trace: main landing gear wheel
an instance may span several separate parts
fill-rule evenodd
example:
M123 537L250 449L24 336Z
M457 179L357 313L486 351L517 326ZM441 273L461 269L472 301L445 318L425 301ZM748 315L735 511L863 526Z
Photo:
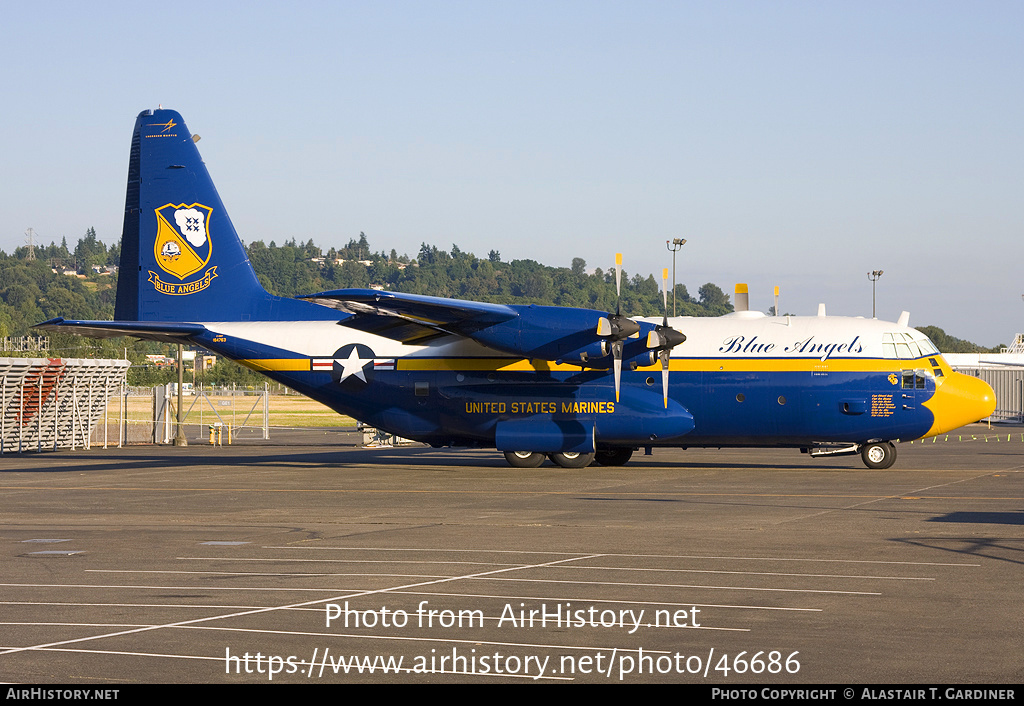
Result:
M861 454L864 464L871 469L885 469L890 467L894 464L896 457L896 447L890 442L876 442L863 445L861 449Z
M506 460L512 467L521 468L535 468L540 466L543 462L545 457L544 454L538 452L518 451L503 452Z
M595 455L595 459L598 464L605 466L621 466L627 464L633 453L633 449L626 447L609 449L598 450Z
M549 454L549 458L556 464L565 468L584 468L590 465L594 461L595 453L565 452Z

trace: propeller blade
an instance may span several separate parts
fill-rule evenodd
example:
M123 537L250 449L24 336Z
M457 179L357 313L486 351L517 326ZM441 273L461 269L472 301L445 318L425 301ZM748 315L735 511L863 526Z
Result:
M621 314L622 253L616 253L615 263L616 271L616 310L614 314L599 318L596 332L598 336L609 339L612 358L616 402L620 400L621 379L624 345L624 338L639 338L641 327L638 323Z
M617 340L612 345L614 382L616 402L619 402L622 365L623 341Z
M616 253L615 263L616 269L616 289L617 293L616 316L620 316L621 285L622 263L622 253Z
M659 356L662 366L662 381L664 405L667 410L669 379L669 369L670 355L669 350L666 349L659 351Z

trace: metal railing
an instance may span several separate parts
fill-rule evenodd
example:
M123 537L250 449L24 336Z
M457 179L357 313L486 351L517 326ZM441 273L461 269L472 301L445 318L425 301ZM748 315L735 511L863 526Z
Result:
M123 360L65 359L57 358L0 358L0 453L51 450L62 448L90 448L97 422L107 416L109 400L118 394L124 383L129 363ZM106 442L106 425L102 425Z

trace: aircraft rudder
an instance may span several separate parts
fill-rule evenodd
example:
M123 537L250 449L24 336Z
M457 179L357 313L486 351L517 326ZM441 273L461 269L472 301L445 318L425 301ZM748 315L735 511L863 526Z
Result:
M127 321L257 320L266 317L274 299L259 284L245 251L196 146L198 138L194 138L178 111L160 109L139 113L134 130L129 165L115 318Z

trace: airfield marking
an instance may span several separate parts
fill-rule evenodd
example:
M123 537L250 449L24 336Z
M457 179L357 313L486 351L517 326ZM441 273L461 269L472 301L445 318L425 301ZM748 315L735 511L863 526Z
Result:
M191 655L102 650L93 650L66 648L46 648L38 651L96 655L109 655L164 658L175 659L209 661L224 663L224 657L215 657L200 655ZM574 677L547 675L515 674L509 673L491 673L433 670L430 674L488 677L496 676L505 678L528 679L532 681L541 680L574 681ZM412 668L401 668L407 674L413 672ZM653 653L660 652L653 650L644 650ZM623 648L616 648L625 651L630 651ZM513 643L508 643L512 646L518 646ZM592 649L607 649L605 648L588 648Z
M916 576L864 576L840 574L836 575L815 573L790 573L761 571L719 570L692 568L662 568L646 569L638 567L624 566L605 566L593 565L593 560L608 560L612 557L620 557L619 564L632 564L634 559L656 557L665 558L667 561L654 563L686 565L683 560L691 560L699 566L702 564L706 566L713 562L720 562L718 566L727 565L736 566L736 562L747 562L752 561L763 562L763 566L753 566L750 568L783 568L804 569L819 568L828 570L838 568L844 564L860 564L878 566L909 567L937 567L941 566L960 567L981 567L979 563L945 562L919 562L846 559L811 558L788 556L723 556L709 555L705 556L693 555L659 554L601 553L587 554L582 552L578 553L573 553L562 551L557 552L518 550L459 549L437 549L381 547L345 547L311 546L323 540L305 539L299 543L282 546L264 545L261 549L268 550L311 549L317 549L323 552L339 552L346 551L357 555L362 552L373 551L398 557L394 552L407 552L406 557L391 560L385 559L343 559L329 553L323 554L324 558L296 558L286 557L276 558L248 557L214 556L206 557L174 557L180 561L190 561L194 562L217 561L228 562L232 561L245 562L291 562L308 564L318 561L331 564L348 563L355 565L382 564L390 563L403 566L420 564L424 568L430 565L449 565L456 571L460 565L466 568L473 566L494 567L507 567L509 571L516 572L522 569L535 568L542 568L542 574L546 573L542 567L551 566L555 568L563 567L577 570L572 572L554 572L572 576L579 575L578 570L582 569L595 572L592 576L607 575L607 571L623 571L634 572L651 571L653 576L660 572L661 576L666 573L671 574L691 573L714 574L725 574L759 576L769 577L773 576L828 580L830 579L893 580L920 581L937 581L938 578L933 578ZM91 604L85 603L36 603L0 602L1 605L115 605L130 608L140 607L170 608L179 613L182 607L195 612L196 609L222 613L229 612L233 614L225 615L215 615L196 621L164 622L131 630L118 632L113 634L123 635L129 633L143 633L147 630L159 630L165 627L183 629L219 631L229 633L237 630L228 626L218 626L206 623L218 621L223 618L230 618L234 615L248 615L267 612L269 616L275 611L304 611L310 614L323 610L319 606L332 599L321 599L319 600L297 603L293 606L229 606L223 605L199 606L176 604L155 604L150 602L137 604L131 603L113 603L107 604L95 603ZM823 493L801 494L763 493L738 493L732 492L710 493L692 493L675 491L668 493L646 493L598 492L586 493L559 491L553 492L548 490L538 491L515 491L511 494L541 497L546 496L579 496L584 495L595 497L639 498L662 497L709 497L720 496L725 497L786 498L869 498L873 502L889 499L898 499L904 502L892 506L904 510L911 509L906 504L908 495L913 495L915 500L920 497L916 492L928 492L932 489L950 485L954 483L964 483L971 478L962 478L952 482L923 488L919 491L906 491L897 495L873 494L845 494ZM399 587L373 590L367 590L357 595L372 595L376 594L385 595L390 593L396 596L407 596L411 597L416 595L429 596L464 597L482 597L486 596L492 600L537 600L560 601L572 600L574 604L582 599L594 604L614 605L663 606L667 607L677 605L695 606L711 608L745 610L805 611L824 612L824 614L834 613L837 609L842 611L843 602L826 605L824 610L817 608L792 608L777 606L739 605L695 604L688 603L684 604L670 603L659 601L644 601L603 599L579 598L571 599L564 597L553 597L548 599L519 596L500 595L488 596L484 594L460 593L444 593L409 590L403 590ZM3 654L28 651L35 649L42 651L47 651L90 654L100 655L105 654L114 654L162 658L196 659L214 663L222 662L223 658L219 656L208 657L204 656L167 655L138 652L122 652L68 648L59 646L65 643L52 643L58 646L48 647L44 645L33 647L13 647L3 652ZM158 571L120 572L121 573L155 573L204 574L234 576L292 576L301 577L336 576L374 576L379 578L403 576L426 576L413 574L349 574L329 573L265 572L206 572L202 571L188 572L168 570ZM653 586L657 587L666 586L677 589L694 588L723 588L731 590L744 590L744 588L735 586L721 587L710 586L706 587L691 587L683 585L632 583L616 583L540 580L517 578L508 579L514 581L540 581L546 583L574 584L573 592L587 588L587 585L598 585L640 587L631 591L627 590L623 592L626 596L631 593L640 594L644 586ZM956 496L939 496L931 495L921 500L949 502L960 500L982 501L989 500L1008 501L1012 502L1021 500L1015 497L983 498ZM261 590L265 591L288 590L324 591L329 590L338 591L338 587L331 587L327 589L277 589L273 588L243 589L220 587L202 587L203 591L222 590L233 590L240 593L250 590ZM400 492L413 497L435 491L425 490L378 491L346 491L341 489L332 492L359 492L363 498L379 492L383 495L387 492L395 493ZM530 561L530 558L538 559L545 557L563 558L562 560L549 563L540 563L535 566L518 564L507 562L510 557L523 557L525 561ZM436 491L445 496L461 495L471 497L483 494L496 495L508 495L511 493L504 491L492 492L488 491L468 492L454 490ZM241 631L259 634L304 635L316 635L320 633L299 633L248 628ZM259 492L263 489L255 489L244 491L228 488L203 488L201 489L191 489L194 493L209 492L223 493L228 492L245 492L250 493ZM379 641L395 640L394 636L384 635L339 635L331 633L330 637L355 638L361 637ZM591 650L604 648L591 648L575 646L543 645L529 645L533 647L538 647L548 650L570 649L575 650ZM156 588L169 588L181 590L196 590L196 585L179 587L120 586L115 588L136 588L144 590ZM72 625L71 623L7 623L7 625L39 625L40 631L45 630L47 626ZM439 584L443 585L447 582L452 582L465 578L472 579L477 577L471 575L466 577L454 576L441 578L437 581L432 581L428 584ZM475 644L504 645L517 645L526 643L494 642L484 642L477 640L466 640L465 642ZM726 623L737 622L740 614L720 615L721 620ZM272 489L267 492L316 492L303 489ZM98 640L109 635L98 635L90 637L86 637L66 642L77 642L93 640ZM702 628L718 630L741 631L750 629L728 627L720 628L712 628L708 626L701 626ZM84 572L120 573L116 570L85 569ZM806 567L796 567L791 564L795 562L817 562L816 566L810 564ZM81 623L73 625L80 625L84 628L99 625L107 626L111 624L97 623ZM777 590L790 591L797 591L801 589L746 589L753 591ZM434 641L443 644L457 641L441 638L434 638ZM951 578L956 573L940 572L939 578ZM592 557L590 565L581 565L578 561ZM439 557L452 556L453 561L440 561L436 559ZM153 638L149 641L144 641L140 647L145 647L146 643L152 646L157 638ZM810 503L778 503L777 505L810 505ZM762 594L756 598L774 599L774 596ZM273 624L273 620L260 620L259 624ZM54 584L54 588L73 588L73 586L66 586ZM820 562L831 562L833 566L823 567ZM885 595L877 593L858 593L856 595ZM795 603L802 603L800 599L794 596L791 601ZM485 575L478 580L502 580L500 579L490 579ZM495 560L505 559L505 561L485 561L492 556ZM245 599L253 594L244 594L237 597ZM642 576L648 578L645 574L634 574L630 578ZM78 490L99 490L96 488L81 488ZM880 573L888 573L885 569L875 569ZM48 491L60 490L60 488L49 487ZM18 486L17 490L26 490L26 486ZM251 545L251 549L259 549L260 545ZM425 558L418 560L409 557L420 556ZM776 564L779 562L788 562L785 566ZM761 630L755 626L754 633L756 634ZM99 586L80 586L86 588L95 588ZM557 593L562 589L555 588L552 592ZM520 589L515 589L509 593L518 593ZM279 617L276 622L280 623L284 617ZM984 474L979 478L985 478L990 474ZM831 593L854 593L837 591ZM114 489L123 492L123 487ZM311 557L310 553L306 552L305 557ZM611 593L620 593L611 588ZM50 632L59 632L55 627ZM846 570L860 570L852 567ZM617 647L621 653L626 650ZM288 615L284 613L278 613L279 616ZM223 597L228 598L226 594L220 593ZM456 559L456 557L466 557L463 559ZM917 573L933 573L931 572L913 572ZM680 594L686 591L675 591ZM495 618L484 618L489 621ZM777 614L780 618L785 614ZM667 639L673 640L677 638L671 637ZM287 552L278 552L282 554L287 554ZM804 586L808 582L801 582ZM502 586L499 590L506 590ZM818 593L812 589L811 593ZM691 635L698 635L698 633L691 633ZM384 644L382 643L367 643L371 644ZM153 494L154 499L158 494ZM898 597L898 592L893 597ZM295 599L301 600L300 596ZM430 551L430 554L423 554ZM796 551L800 551L799 546ZM164 563L164 559L159 563ZM356 589L346 589L352 591ZM723 635L727 633L717 633ZM251 565L252 568L258 568Z
M770 572L714 570L710 569L625 567L611 566L573 566L563 567L574 570L693 573L762 576L883 580L935 581L932 577L888 576ZM393 560L389 559L367 560L343 559L306 559L267 557L176 557L182 561L262 562L279 563L403 564L468 564L487 565L492 563L486 562L449 562L425 560ZM238 575L297 576L351 576L374 575L403 576L399 574L326 573L272 572L250 572L158 570L96 569L86 569L85 572L110 573L184 573ZM515 565L495 562L491 565L511 566Z
M141 626L127 631L120 631L111 635L99 635L30 647L12 648L4 651L3 654L33 649L48 650L58 648L63 645L117 635L121 635L161 629L166 627L188 629L213 629L231 631L237 631L233 628L224 628L198 625L199 623L257 613L300 608L338 599L322 599L291 606L282 606L253 609L247 609L227 615L211 616L195 620L166 624ZM567 562L598 558L603 556L599 554L574 556L559 560L531 565L514 565L483 574L454 577L444 577L428 583L432 584L471 579L487 580L491 574L525 569L564 566ZM575 582L532 579L511 579L517 581L553 583L571 583L575 585L589 584L594 585L612 585L646 587L695 588L722 588L730 590L744 590L743 587L714 587L684 586L668 584L635 584L608 582ZM748 590L763 591L771 591L850 594L857 595L881 595L862 592L824 591L797 589L770 589L757 588ZM367 595L391 592L397 594L410 595L409 587L395 587L382 589L365 591L358 595ZM124 571L128 573L213 573L221 575L246 575L245 573L223 572L141 571ZM488 643L489 644L512 646L537 646L552 649L564 649L564 646L550 645L527 645L523 643ZM703 626L707 629L746 632L749 628L736 628ZM456 641L441 638L441 642L462 642L480 644L480 640ZM590 570L619 570L623 567L594 567ZM278 633L282 631L255 630L248 629L244 631L264 633ZM130 588L152 589L156 587L124 586L111 586L119 588ZM393 640L395 636L371 636L375 639ZM254 590L281 590L265 586ZM232 587L212 587L224 590L240 590ZM421 640L432 640L436 642L439 639L435 636L431 638L415 638ZM85 570L91 572L106 573L112 570ZM746 609L759 608L761 606L738 606ZM292 588L286 590L326 590L324 589L298 589ZM665 605L664 603L644 601L644 603ZM97 588L102 586L77 586L85 588ZM803 609L797 608L792 610L816 610L820 613L820 609ZM372 637L363 635L352 635L348 637ZM497 599L509 599L508 595ZM766 609L780 609L776 607L766 607ZM467 551L489 551L487 550L463 550ZM220 559L231 560L231 556ZM271 557L263 561L274 561ZM573 649L595 649L577 647ZM511 553L506 550L498 553ZM288 574L269 574L273 575L290 575ZM65 589L70 586L58 586ZM289 634L305 634L303 633L285 633ZM310 575L308 574L292 574L296 575ZM37 623L42 626L47 623ZM328 560L333 562L342 560ZM606 599L599 602L608 602Z
M860 499L872 502L888 499L899 499L909 493L880 495L809 493L802 494L713 492L709 493L675 491L651 493L644 492L531 490L527 489L507 490L493 490L383 489L364 490L358 489L323 488L313 489L213 487L163 487L159 488L122 486L0 486L0 490L90 491L110 491L131 492L135 491L184 493L193 492L271 493L358 494L403 494L484 495L491 496L495 495L582 496L645 498L655 495L662 497L722 497ZM914 496L919 499L925 500L1004 501L1024 501L1024 496L977 497L973 496ZM949 484L977 479L973 477L950 482ZM827 511L849 509L844 508L826 508Z
M442 642L447 643L554 649L569 649L590 651L610 648L602 646L560 645L556 644L486 640L406 636L373 635L275 630L252 628L241 628L195 625L197 626L185 626L181 629L256 633L319 637L330 637L412 642ZM684 626L673 629L683 629L698 630L702 629L737 632L749 632L750 628L720 628L700 626ZM660 650L643 648L644 652L669 654L670 650ZM630 652L636 652L637 648L619 648L618 649ZM490 618L499 621L500 617Z
M45 644L0 650L0 655L23 651L40 650L75 643L144 632L165 628L186 626L210 621L263 613L284 609L390 592L396 590L461 580L496 573L554 565L579 559L598 558L600 554L576 557L514 568L504 568L484 573L445 578L403 586L368 590L359 590L352 594L343 594L333 597L284 606L243 611L217 616L211 616L190 620L105 634L59 641ZM328 589L277 589L255 588L250 590L318 590L322 591ZM0 584L10 586L32 586L32 584ZM225 590L241 590L237 588L221 587ZM136 588L127 586L122 587L113 586L109 588ZM173 587L184 591L184 587ZM194 590L193 586L186 590ZM91 588L95 586L82 585ZM149 589L155 587L143 587Z
M772 588L761 588L741 586L720 586L673 584L584 581L572 581L551 579L509 578L494 578L487 576L467 577L467 580L498 581L565 584L584 585L619 586L651 588L673 588L725 590L800 593L856 595L879 596L884 594L878 592L847 591L833 590L807 589Z
M33 646L2 649L0 655L32 650L45 651L69 651L91 654L119 654L137 656L162 656L149 653L117 652L98 650L72 650L61 647L68 644L167 628L213 630L232 632L247 632L261 634L282 634L286 635L370 639L392 641L428 641L434 643L488 645L506 647L524 647L557 650L571 649L585 651L593 651L607 647L555 645L536 643L522 643L489 641L476 639L466 640L433 637L398 637L394 636L321 633L209 626L199 624L209 621L318 604L326 601L390 592L405 593L397 588L364 591L353 596L342 596L332 599L322 599L292 606L283 606L238 612L230 614L168 624L149 625L102 635L98 635ZM553 566L581 559L598 558L601 554L575 557L538 564L499 569L492 573ZM451 577L418 585L426 585L458 580L478 578L487 574L476 574L467 576ZM699 629L741 632L749 632L750 628L739 628L700 626L692 629ZM222 658L179 656L185 658L218 660ZM670 654L664 650L647 650L653 654ZM625 652L638 652L634 649L615 647ZM34 623L34 625L54 625L51 623Z
M958 562L919 562L820 558L744 556L650 554L603 553L599 557L689 559L740 560L745 561L780 561L846 563L921 566L952 566L979 567L979 564ZM261 547L267 549L331 550L348 551L388 551L453 553L458 552L563 555L568 552L516 550L469 549L396 548L392 547L345 547L286 545L282 546L268 546Z
M954 479L943 483L938 483L915 490L895 495L886 496L839 508L822 508L817 511L806 515L778 520L774 524L782 524L804 520L839 511L851 510L857 508L861 508L887 499L940 500L992 500L996 498L967 498L956 496L930 496L918 495L920 491L932 490L991 476L996 473L1009 472L1011 469L1000 471L986 471L973 476ZM1019 498L1011 497L1006 497L1005 500L1019 500ZM905 496L914 496L909 499Z
M501 600L507 600L513 598L517 600L582 602L636 605L678 606L749 610L765 610L799 612L825 612L820 608L808 608L777 606L700 603L685 603L664 601L636 600L578 597L564 598L560 597L526 596L521 595L513 597L497 594L455 593L444 593L417 591L395 591L399 595L448 597L467 598L491 598Z
M704 608L783 611L794 612L823 612L822 608L809 608L778 606L701 603L683 603L668 601L655 601L578 597L511 596L496 594L461 593L447 593L412 591L394 591L395 595L448 597L457 598L485 598L503 600L511 598L518 600L587 602L613 604L671 606L694 606ZM271 606L165 603L112 603L40 601L0 601L0 605L25 606L100 607L135 608L221 609L246 610L261 608L271 609ZM321 612L320 608L305 607L281 608L282 610ZM63 588L56 584L48 587Z
M477 639L457 640L450 640L446 638L418 638L402 636L395 637L382 635L364 635L337 633L329 633L286 631L262 628L223 627L195 625L171 626L180 629L215 630L233 632L244 632L297 635L347 637L366 637L378 639L446 641L478 643L485 642ZM145 627L158 628L163 626L152 623L87 623L40 621L0 621L0 626L66 627L141 628ZM670 629L698 629L743 632L750 632L751 628L721 627L702 625L693 626L689 625L678 626L663 625L658 627ZM480 620L498 622L503 619L501 615L489 616L484 615ZM647 623L648 628L655 627ZM501 643L505 644L521 644L519 643Z
M274 576L303 577L374 577L378 576L396 578L445 578L445 575L423 574L362 573L331 573L323 572L319 573L299 572L260 572L185 570L156 570L104 569L87 569L86 572L105 573L150 574L201 575L226 576L265 576L270 577Z
M696 569L651 568L631 567L574 566L564 567L572 570L621 571L684 573L700 573L757 576L769 576L792 577L884 580L935 581L933 577L874 576L866 575L818 574L769 572L735 571Z
M483 645L508 649L519 648L584 652L613 649L609 646L556 645L552 644L432 637L412 637L376 634L370 635L288 631L257 628L239 628L201 624L226 618L265 612L288 610L315 610L311 606L338 599L322 599L290 606L273 606L260 609L247 609L229 614L167 624L146 625L105 635L99 635L28 647L5 648L0 655L31 650L103 655L112 654L131 656L197 660L219 663L223 658L219 656L189 655L166 655L157 653L77 649L63 647L68 644L101 639L107 637L158 630L165 628L218 631L235 634L284 635L365 640L408 644L428 642L434 644L458 645L462 644ZM598 572L622 570L632 571L726 573L746 575L791 576L810 578L825 578L873 579L902 578L910 580L935 580L921 577L882 577L817 574L788 574L782 573L675 569L608 566L579 566L575 561L619 557L674 556L687 559L714 560L805 561L794 557L703 557L687 555L582 554L552 561L521 565L506 565L500 569L482 574L441 578L426 585L466 580L507 580L521 582L563 583L577 586L600 585L639 587L697 588L762 591L780 591L790 593L824 593L854 595L883 595L879 593L840 591L822 591L810 589L778 589L634 583L563 581L540 579L492 578L492 574L535 568L579 568ZM286 558L220 557L178 557L182 561L198 560L247 561L292 561ZM716 606L712 604L691 604L703 607L823 612L822 609L763 606ZM391 593L395 595L447 595L412 591L398 587L362 591L353 596ZM809 559L816 562L827 561L847 563L893 564L907 566L937 566L932 562L882 562L874 561ZM751 628L703 625L689 628L722 633L730 632L749 633ZM175 570L159 571L125 571L125 573L210 573L221 575L247 575L249 572L184 572ZM606 599L587 599L594 603L675 605L657 601L610 601ZM461 552L512 554L534 554L538 553L512 550L467 550ZM19 623L44 627L54 625L91 627L98 624L42 623ZM331 563L344 563L345 559L327 558L323 559L298 559L302 562L325 561ZM329 576L342 574L303 574L284 572L264 575ZM289 546L282 549L339 549L331 547L301 547ZM526 599L522 596L494 596L496 600ZM416 561L398 560L402 563L446 563L432 560ZM620 653L636 653L636 649L615 646ZM388 563L388 560L355 560L356 563ZM644 650L650 654L670 654L664 650ZM117 570L87 570L86 572L109 573ZM948 566L978 566L974 564L942 564ZM409 550L443 553L447 550ZM449 562L467 564L484 564L488 562ZM265 586L256 590L281 590ZM154 587L126 586L125 588L150 588ZM368 576L384 576L379 574L364 574ZM223 587L222 590L239 590ZM493 621L498 617L484 618ZM297 589L302 590L326 590L322 589Z
M380 640L402 642L421 642L459 644L484 645L503 647L525 647L542 649L592 651L612 648L603 645L594 646L568 645L528 642L517 642L486 640L472 638L468 639L361 634L351 633L335 633L215 626L179 623L175 624L147 626L139 630L114 634L118 635L150 629L174 628L173 629L282 635L307 637ZM130 655L137 654L144 656L162 656L143 653L121 652L112 652L101 650L69 649L60 647L60 642L51 647L46 645L28 648L9 648L10 652L26 650L53 651L69 651L102 654L106 653ZM737 632L750 632L748 628L689 627L675 629L704 629ZM670 654L671 650L665 650L642 648L643 652L658 654ZM640 648L615 648L625 652L638 652ZM213 659L223 662L223 657L196 657L200 659ZM81 638L67 642L86 640L91 638ZM164 655L172 657L176 655Z
M325 563L377 563L400 564L443 564L508 566L510 567L519 565L502 562L443 561L427 560L394 560L390 559L368 560L344 559L319 559L287 558L231 557L176 557L175 560L188 561L237 561L242 562L249 561L272 562Z
M170 586L162 585L156 586L105 584L32 584L0 583L0 587L29 588L59 588L153 590L188 590L219 591L271 591L294 592L330 591L337 590L336 587L313 588L279 587L237 587L215 586ZM313 604L321 601L310 601L303 603L295 604L295 607ZM270 607L263 609L257 609L250 612L262 612L266 610L274 610L278 608ZM364 589L349 589L361 593ZM367 589L371 594L379 591ZM384 592L388 589L380 589L379 593ZM292 606L282 606L279 608L287 608ZM243 615L248 613L239 613Z
M248 610L258 608L270 608L270 606L210 604L164 603L110 603L55 601L0 601L0 605L25 606L51 606L74 607L161 608L212 609ZM43 587L57 588L63 588L63 585L54 584ZM315 610L311 608L297 608L294 610Z
M39 651L72 653L85 654L100 654L130 656L150 657L215 661L224 662L224 657L214 657L195 655L166 654L122 651L102 650L92 650L54 647Z
M120 569L86 569L86 573L154 574L221 576L308 577L364 577L371 576L421 578L442 578L442 575L419 574L310 572L256 572L201 570L142 570ZM618 571L722 574L728 575L815 578L878 580L933 581L934 577L912 577L853 575L784 573L778 572L753 572L687 569L632 568L588 566L589 567L565 567L576 569L583 569L597 571ZM639 586L660 586L663 584L653 584L639 583ZM275 558L261 561L276 562ZM531 579L508 579L525 581Z
M263 545L261 549L286 549L348 551L391 551L414 552L453 553L478 553L548 555L562 556L569 555L582 555L586 552L535 550L476 549L450 548L441 549L435 548L370 547L326 546L313 546L306 544L294 544L292 545ZM632 556L602 553L598 556Z

